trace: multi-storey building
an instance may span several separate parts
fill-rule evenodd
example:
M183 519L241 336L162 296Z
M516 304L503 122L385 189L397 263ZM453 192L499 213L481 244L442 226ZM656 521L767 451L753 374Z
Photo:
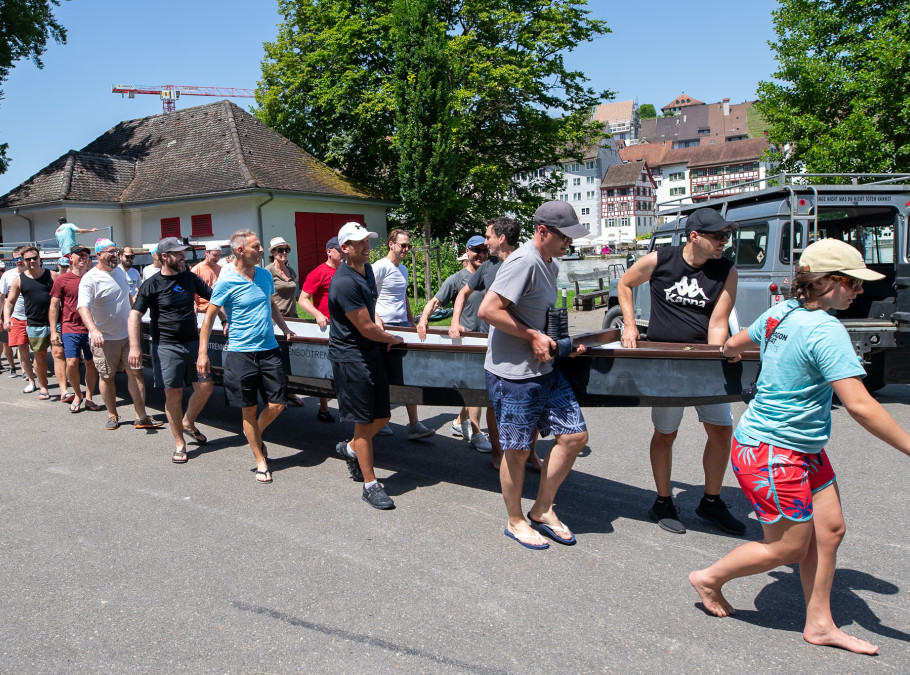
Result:
M607 132L611 134L614 141L621 141L626 144L638 138L639 122L637 107L633 100L599 104L595 109L593 116L594 120L604 123Z
M602 223L600 239L611 245L633 241L637 235L652 231L656 226L655 197L656 193L656 184L645 161L636 161L612 166L608 168L600 187Z
M557 165L552 165L529 172L518 173L517 179L526 185L535 179L557 172L562 173L562 182L557 191L544 195L550 199L557 199L570 202L575 209L580 221L591 233L592 238L600 234L600 185L608 168L623 163L612 139L605 139L599 144L591 144L585 148L582 161L575 159L565 160Z
M731 105L729 97L717 103L705 104L684 94L662 108L665 113L672 112L672 116L642 120L638 137L640 143L670 143L674 149L720 144L764 136L764 123L753 108L755 100Z
M762 159L769 143L764 137L720 144L674 149L670 142L640 144L623 148L619 154L625 162L646 162L655 181L657 206L669 202L686 204L750 190L758 189L753 185L746 185L751 181L756 181L766 176L770 165Z

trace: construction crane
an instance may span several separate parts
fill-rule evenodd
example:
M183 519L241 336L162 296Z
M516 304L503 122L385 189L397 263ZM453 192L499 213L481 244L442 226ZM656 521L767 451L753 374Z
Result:
M138 94L148 94L159 95L161 99L164 113L174 112L176 108L176 101L183 95L223 97L228 98L243 97L250 98L254 97L254 91L250 89L178 85L166 85L160 86L117 84L112 86L112 93L119 93L133 99Z

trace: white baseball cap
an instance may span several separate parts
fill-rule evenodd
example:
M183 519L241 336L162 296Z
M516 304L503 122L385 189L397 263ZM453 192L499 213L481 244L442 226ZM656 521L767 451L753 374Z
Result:
M799 272L824 273L839 272L848 276L868 281L875 281L886 278L885 276L866 267L862 254L854 247L839 239L827 238L812 243L804 250L799 260Z
M368 231L366 227L362 224L357 222L348 222L339 230L338 237L339 244L344 244L350 241L361 241L368 238L374 239L378 238L378 234L374 232Z

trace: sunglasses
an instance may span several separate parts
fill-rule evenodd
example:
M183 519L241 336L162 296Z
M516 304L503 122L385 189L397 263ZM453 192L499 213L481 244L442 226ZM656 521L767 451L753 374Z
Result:
M411 248L411 244L409 243L405 243L403 244L399 243L394 244L400 248L407 250Z
M844 282L848 283L851 287L851 289L855 290L861 287L864 280L853 277L849 277L844 275L832 274L828 274L829 278L837 281Z
M731 235L730 231L714 232L704 232L698 231L699 235L711 238L717 241L726 241L730 239Z
M124 254L123 257L125 259L134 259L134 255L130 254L131 255Z
M563 243L567 243L571 241L572 237L565 235L558 230L554 228L549 226L545 226L547 230L554 234L562 239Z
M15 262L20 262L24 259L21 257L14 257L13 260Z
M31 257L27 257L22 259L26 262L30 262L38 260L39 258L38 256L35 256Z
M477 254L487 254L489 250L485 247L474 247L467 249Z
M288 247L278 247L280 248L275 248L274 251L276 253L289 253L291 249Z

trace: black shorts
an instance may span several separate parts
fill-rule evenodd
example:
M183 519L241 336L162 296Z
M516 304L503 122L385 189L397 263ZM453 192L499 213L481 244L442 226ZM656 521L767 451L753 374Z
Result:
M240 352L224 351L223 356L223 382L226 400L229 405L235 407L249 407L258 405L257 394L267 403L287 404L287 379L281 361L280 349L276 348L271 350L252 352Z
M375 420L389 418L391 414L390 407L388 376L383 359L367 362L363 361L332 363L335 388L338 402L341 420L358 424L372 424Z

